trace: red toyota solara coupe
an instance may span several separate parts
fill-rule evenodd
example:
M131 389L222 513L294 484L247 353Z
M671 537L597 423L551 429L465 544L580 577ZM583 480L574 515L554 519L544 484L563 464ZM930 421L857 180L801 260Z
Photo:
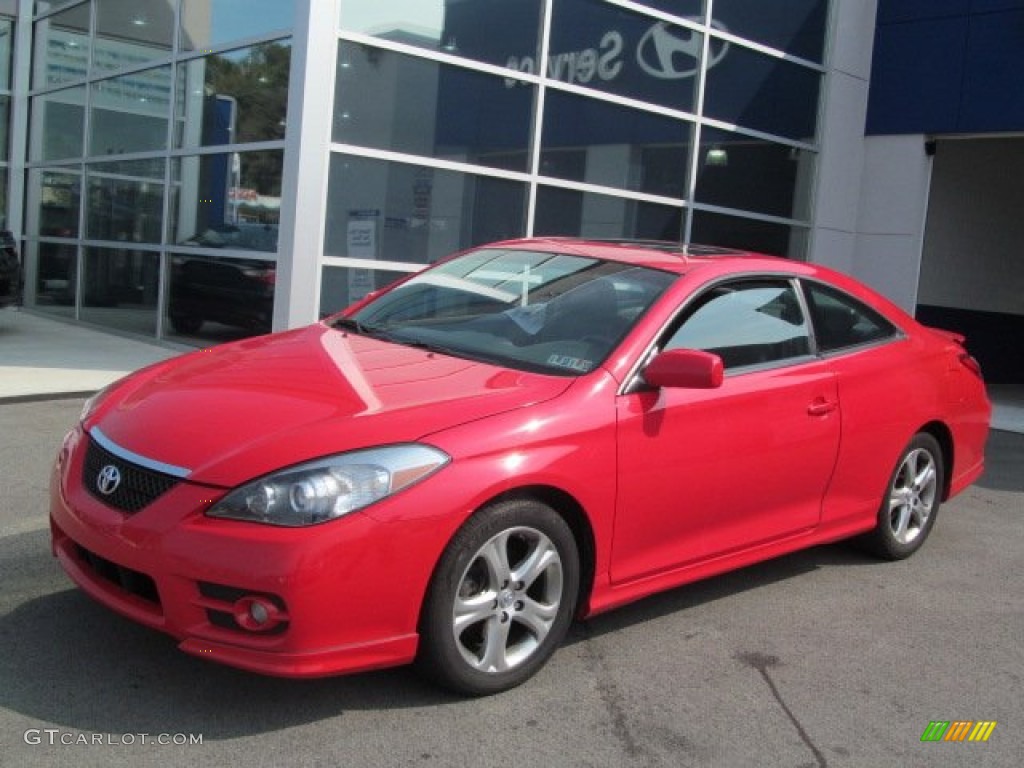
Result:
M499 243L458 254L312 326L199 351L143 369L93 396L64 442L52 474L52 548L70 577L93 598L135 621L173 635L187 653L262 673L302 678L412 663L444 685L469 695L501 691L525 681L548 660L572 622L647 595L809 546L852 537L883 558L900 559L919 549L934 525L940 504L980 477L991 410L978 366L957 335L923 327L887 300L847 277L807 264L732 251L657 243L535 239Z

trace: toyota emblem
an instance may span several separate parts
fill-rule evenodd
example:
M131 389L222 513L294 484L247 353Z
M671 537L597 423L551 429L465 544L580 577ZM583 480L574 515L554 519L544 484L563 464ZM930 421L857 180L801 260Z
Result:
M97 475L96 484L98 491L104 495L109 495L115 492L119 486L122 478L120 470L112 464L108 464L101 469Z

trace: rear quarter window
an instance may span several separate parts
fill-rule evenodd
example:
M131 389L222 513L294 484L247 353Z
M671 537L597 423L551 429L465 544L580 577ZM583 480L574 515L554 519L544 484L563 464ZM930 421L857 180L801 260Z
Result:
M899 337L899 330L879 313L861 301L839 290L817 283L803 282L809 307L818 351L822 354L886 341Z

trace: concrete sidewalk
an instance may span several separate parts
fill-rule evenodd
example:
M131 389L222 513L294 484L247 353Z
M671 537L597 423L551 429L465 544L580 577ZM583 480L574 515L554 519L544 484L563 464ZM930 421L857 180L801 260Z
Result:
M0 310L0 403L13 400L42 399L48 396L85 396L128 373L151 363L180 354L188 348L163 346L63 322L12 308Z
M52 397L86 396L127 373L154 362L189 351L189 347L150 343L104 331L100 331L12 308L0 310L0 402ZM989 391L994 403L993 428L1024 433L1024 387L992 386Z

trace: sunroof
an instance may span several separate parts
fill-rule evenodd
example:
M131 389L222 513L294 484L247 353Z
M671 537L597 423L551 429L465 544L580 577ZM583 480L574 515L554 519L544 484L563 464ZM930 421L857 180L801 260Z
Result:
M707 256L736 254L742 252L736 249L697 244L684 245L677 242L653 240L618 238L597 238L592 240L594 242L648 249L685 256Z

